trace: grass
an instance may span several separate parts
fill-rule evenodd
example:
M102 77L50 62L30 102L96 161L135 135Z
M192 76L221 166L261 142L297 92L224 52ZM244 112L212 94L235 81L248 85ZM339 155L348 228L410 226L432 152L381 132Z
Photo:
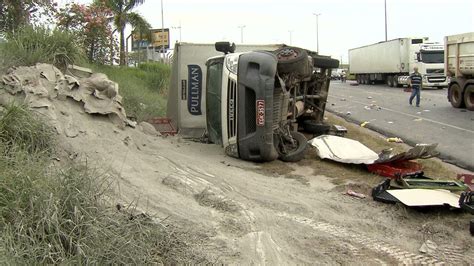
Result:
M76 62L83 59L83 51L78 45L73 35L65 31L57 29L52 30L45 27L37 27L27 26L14 33L10 33L6 35L6 43L2 44L1 51L1 56L4 60L3 65L7 67L22 65L33 65L39 62L44 63L51 63L64 70L67 64Z
M148 264L173 262L173 255L179 247L179 243L174 246L167 246L171 237L164 227L145 214L136 215L133 207L119 209L111 204L114 197L111 190L112 178L93 170L84 163L64 164L60 166L52 164L51 153L54 149L54 136L40 118L21 106L9 105L0 116L0 264Z
M95 65L91 67L97 72L100 72L105 74L112 80L119 84L119 93L123 98L123 104L128 116L140 121L144 121L154 117L163 117L166 113L166 97L169 81L170 70L169 66L156 63L146 63L136 68L112 66L99 66Z

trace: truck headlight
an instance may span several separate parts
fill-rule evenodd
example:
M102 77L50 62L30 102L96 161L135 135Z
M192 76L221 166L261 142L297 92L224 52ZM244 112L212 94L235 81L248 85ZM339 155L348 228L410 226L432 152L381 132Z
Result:
M423 76L422 79L423 82L427 82L427 76Z
M236 74L237 74L238 64L239 55L227 55L225 60L225 64L227 68L231 73Z

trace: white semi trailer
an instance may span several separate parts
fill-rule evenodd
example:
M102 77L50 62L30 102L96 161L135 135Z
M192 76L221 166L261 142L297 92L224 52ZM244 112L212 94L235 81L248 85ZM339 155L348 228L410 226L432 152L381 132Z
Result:
M465 107L469 110L474 111L474 32L455 35L445 37L445 74L450 77L450 80L448 90L448 99L451 103L453 107L458 108Z
M403 85L408 85L408 77L416 65L423 78L423 87L436 87L440 88L447 87L448 83L444 71L444 49L443 44L428 42L428 38L424 38L401 38L373 44L349 50L349 70L351 74L355 74L357 80L359 84L385 83L391 87L399 87Z

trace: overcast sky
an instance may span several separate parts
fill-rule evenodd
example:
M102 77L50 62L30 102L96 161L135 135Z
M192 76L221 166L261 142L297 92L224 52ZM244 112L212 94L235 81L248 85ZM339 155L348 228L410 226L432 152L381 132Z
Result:
M243 29L243 43L261 44L272 43L283 43L290 44L290 31L293 45L316 50L316 17L312 13L319 13L319 54L330 55L347 63L347 54L349 49L385 40L384 11L384 0L244 0L163 0L164 12L164 28L170 28L170 36L172 44L179 39L179 29L171 28L181 26L182 41L212 43L222 40L232 41L238 45L241 41L241 31L239 26L246 25ZM443 42L443 36L474 31L474 0L387 0L388 40L403 37L429 37L431 41ZM135 10L144 16L154 28L161 28L161 11L160 0L148 0ZM82 3L90 3L92 0L74 0ZM63 3L73 0L58 0Z

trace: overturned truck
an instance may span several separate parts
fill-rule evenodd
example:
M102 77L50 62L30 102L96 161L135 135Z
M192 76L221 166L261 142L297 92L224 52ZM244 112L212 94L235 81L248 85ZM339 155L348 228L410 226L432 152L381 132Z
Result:
M235 45L227 42L220 42L213 45L213 52L209 51L209 45L179 43L175 45L168 105L168 115L181 135L193 137L207 137L210 142L222 145L227 155L251 161L271 161L278 158L284 161L297 161L303 158L307 143L305 136L297 131L303 129L311 133L323 133L329 130L329 126L323 123L323 118L328 92L331 70L339 66L339 61L304 49L282 45L252 46L239 46L237 53Z

